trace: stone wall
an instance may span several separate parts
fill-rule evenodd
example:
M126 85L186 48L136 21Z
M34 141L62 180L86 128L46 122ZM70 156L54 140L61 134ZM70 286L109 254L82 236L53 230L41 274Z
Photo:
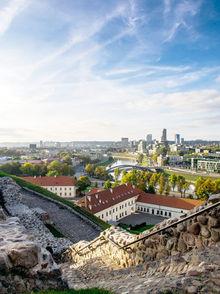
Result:
M113 240L121 246L125 245L138 238L138 237L126 232L121 229L112 227L101 234L99 238L87 248L78 253L76 252L90 243L82 241L71 246L69 253L75 265L86 263L87 260L91 258L100 257L107 263L115 262L120 267L127 267L149 262L153 260L157 260L171 256L179 256L184 253L193 249L200 249L218 243L220 240L220 204L218 206L202 213L176 225L174 223L180 219L175 218L166 220L157 225L149 231L144 232L142 236L152 233L169 225L173 225L169 228L165 229L161 232L132 245L126 249L121 249L109 240ZM194 213L200 211L207 206L200 206L189 212L189 216Z
M1 208L0 210L0 294L10 293L11 294L17 293L15 294L30 292L33 290L39 290L52 288L59 289L63 289L67 287L61 277L61 273L58 266L54 261L50 253L33 240L32 236L28 235L26 229L21 225L20 220L16 217L7 217Z
M3 200L5 207L11 216L18 217L21 223L26 229L29 235L30 233L38 243L45 248L48 246L52 248L54 254L59 255L67 249L71 244L69 240L65 238L55 238L49 230L44 224L49 222L48 215L42 211L38 208L32 208L32 209L25 205L21 202L22 196L22 191L21 187L14 182L11 178L3 177L5 178L0 178L0 189L2 193Z

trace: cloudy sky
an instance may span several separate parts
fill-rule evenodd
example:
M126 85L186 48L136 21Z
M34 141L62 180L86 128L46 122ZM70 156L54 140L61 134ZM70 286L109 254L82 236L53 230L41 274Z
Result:
M159 137L163 127L168 128L168 137L172 140L175 132L181 133L187 139L199 138L220 140L220 0L214 0L52 0L0 0L0 141L19 141L52 140L68 141L75 140L116 140L123 136L127 136L133 139L145 137L147 133L152 133L154 137Z

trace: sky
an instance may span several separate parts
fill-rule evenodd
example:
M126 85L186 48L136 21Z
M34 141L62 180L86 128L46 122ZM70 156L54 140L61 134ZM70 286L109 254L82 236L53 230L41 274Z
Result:
M144 139L147 133L152 133L154 138L160 138L163 127L168 129L168 139L173 139L176 132L186 139L205 139L220 140L220 0L56 0L0 0L0 142L52 140L59 141L86 140L118 140L122 137L133 139Z

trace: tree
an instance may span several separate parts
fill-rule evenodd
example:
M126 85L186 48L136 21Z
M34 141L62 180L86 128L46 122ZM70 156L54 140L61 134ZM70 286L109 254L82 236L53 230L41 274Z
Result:
M0 170L6 173L16 175L20 175L21 173L21 169L20 171L21 164L18 162L10 162L12 163L7 163L3 165L0 166Z
M170 193L171 187L169 183L169 181L166 182L165 191L165 195L169 195Z
M23 175L35 176L34 175L34 165L28 162L27 162L23 164L22 164L20 168L21 171Z
M66 155L62 157L62 162L68 164L66 165L70 165L71 167L72 163L72 160L70 155L68 154L66 154Z
M79 178L77 182L77 186L80 191L85 191L87 187L88 187L92 184L91 183L90 179L86 176L83 176L79 177Z
M185 177L179 175L178 177L177 175L177 187L178 191L181 195L181 197L182 197L184 186L184 185L186 182L186 181Z
M196 194L199 198L206 199L212 194L215 193L215 182L213 181L209 178L206 179L202 178L204 179L199 179L197 183L196 190L195 189ZM200 185L198 184L199 182L200 184Z
M114 171L114 175L115 181L119 181L118 180L120 173L120 169L119 168L115 168Z
M155 191L160 177L160 174L154 173L153 173L150 179L149 184L150 186L154 187Z
M111 184L110 180L107 180L104 184L104 189L108 189L112 187L112 182Z
M177 183L177 178L176 174L171 174L169 177L169 181L171 185L173 192L175 188Z
M189 182L185 182L183 185L183 194L185 198L186 192L187 190L188 192L190 185L190 183Z
M137 156L137 159L136 159L138 163L138 164L142 164L144 158L144 154L143 153L139 153Z
M90 175L91 177L94 173L94 165L89 163L88 163L85 168L86 173Z
M158 190L159 194L163 194L163 193L165 189L166 184L166 180L164 174L161 174L159 180L159 192Z
M108 179L108 174L105 168L106 167L101 166L97 166L95 169L95 172L94 173L96 177L101 179L106 180Z

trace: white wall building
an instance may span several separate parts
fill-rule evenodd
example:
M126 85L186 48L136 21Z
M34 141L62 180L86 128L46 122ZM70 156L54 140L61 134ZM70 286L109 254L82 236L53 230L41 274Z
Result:
M71 199L75 197L76 195L76 180L71 177L67 176L47 176L41 177L43 176L39 177L23 177L23 179L34 184L42 187L64 198L68 198Z

